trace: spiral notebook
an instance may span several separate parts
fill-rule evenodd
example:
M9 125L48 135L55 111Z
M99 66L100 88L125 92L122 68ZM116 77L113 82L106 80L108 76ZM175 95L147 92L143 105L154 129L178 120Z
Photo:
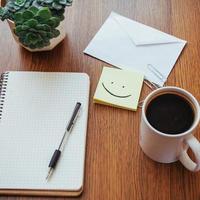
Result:
M0 167L0 194L23 195L56 196L75 196L80 194L83 190L84 176L84 168L86 141L89 89L89 79L87 75L83 73L31 72L8 72L1 75L0 88L0 158L1 162ZM81 102L81 109L78 118L71 134L52 177L49 181L45 180L48 170L48 165L54 151L58 146L60 142L75 105L77 101Z

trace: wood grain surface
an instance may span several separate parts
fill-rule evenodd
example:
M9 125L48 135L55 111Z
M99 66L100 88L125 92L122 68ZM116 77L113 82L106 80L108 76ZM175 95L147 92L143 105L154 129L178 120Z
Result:
M139 137L139 129L141 110L135 112L104 106L92 104L92 99L104 63L98 60L83 54L84 49L109 15L112 10L118 13L186 40L188 43L176 64L168 79L167 84L181 87L189 91L200 101L200 0L74 0L73 6L68 9L66 27L67 36L64 41L51 52L35 53L31 53L18 46L13 39L8 26L6 22L0 22L0 72L11 70L77 72L86 72L90 76L91 82L91 86L88 127L86 156L85 181L84 191L82 195L75 199L86 200L152 200L160 199L165 200L200 200L200 172L196 173L192 173L188 171L178 162L171 164L160 164L153 161L146 157L141 150L138 143ZM40 199L49 199L38 197L12 197L2 196L0 199L11 200ZM142 92L141 100L151 91L144 85ZM200 140L200 130L199 126L195 136Z

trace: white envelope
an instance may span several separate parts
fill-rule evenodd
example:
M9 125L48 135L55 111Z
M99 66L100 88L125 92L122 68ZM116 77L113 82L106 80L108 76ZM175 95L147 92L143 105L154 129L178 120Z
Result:
M146 79L159 85L159 86L163 86L181 52L187 42L185 41L165 33L122 16L112 12L106 21L87 47L83 52L104 61L115 66L119 68L126 69L134 69L143 73Z

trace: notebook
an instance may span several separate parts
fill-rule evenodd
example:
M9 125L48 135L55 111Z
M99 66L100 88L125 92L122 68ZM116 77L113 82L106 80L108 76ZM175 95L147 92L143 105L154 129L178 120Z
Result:
M0 158L1 162L0 167L0 194L52 196L75 196L80 194L83 190L84 176L84 168L86 139L88 110L89 88L89 79L88 75L81 73L27 72L11 72L13 71L2 74L0 84L0 99L1 103L0 110ZM67 143L62 153L53 175L49 181L45 180L48 170L48 165L53 153L55 149L57 149L73 111L77 101L82 103L79 115L75 125Z
M140 96L142 85L143 85L144 75L138 72L131 70L122 70L114 68L106 67L104 67L94 95L94 103L97 103L116 107L130 110L135 111L137 110L139 98Z

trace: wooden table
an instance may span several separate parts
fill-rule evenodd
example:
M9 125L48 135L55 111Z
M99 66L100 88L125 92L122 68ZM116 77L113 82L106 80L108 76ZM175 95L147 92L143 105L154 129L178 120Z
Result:
M116 200L154 200L158 199L167 200L188 200L192 199L196 200L200 199L200 172L196 173L192 173L188 171L178 162L171 164L161 164L154 162L146 157L141 150L138 143L141 110L134 112L93 104L92 99L104 63L98 60L83 54L84 49L95 34L99 29L112 10L130 18L146 24L186 40L188 43L176 65L168 79L167 84L181 87L193 93L199 101L200 99L200 2L199 0L79 0L75 0L72 7L68 9L66 29L67 37L60 45L50 52L40 53L31 53L19 47L13 39L7 24L0 22L0 73L9 70L48 71L77 72L87 72L91 79L91 87L87 141L86 162L84 193L76 199L85 200L107 200L111 199ZM144 85L141 98L143 98L151 91ZM16 199L24 200L29 197L0 197L2 199ZM200 140L200 128L196 135ZM47 198L37 198L40 199L49 199Z

